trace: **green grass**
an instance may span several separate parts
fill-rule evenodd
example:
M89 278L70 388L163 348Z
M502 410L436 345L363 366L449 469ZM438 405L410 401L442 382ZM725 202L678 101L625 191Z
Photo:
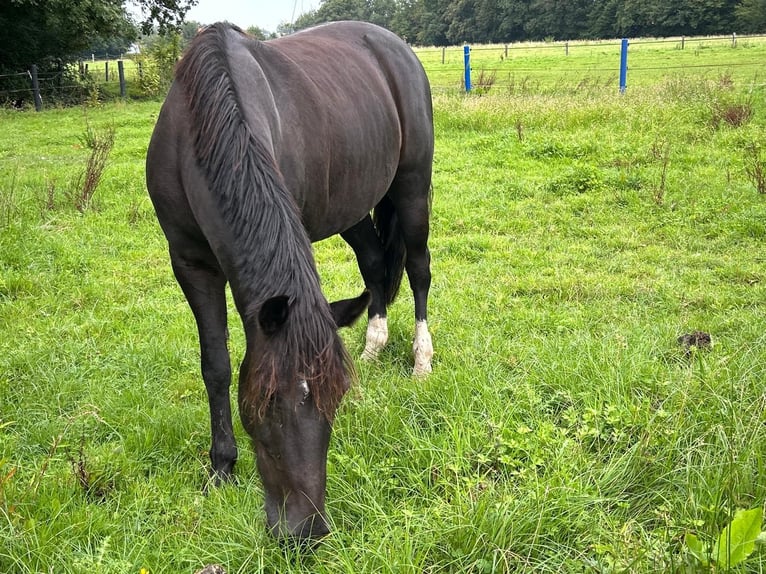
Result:
M170 272L165 244L144 189L143 158L159 104L150 102L28 113L0 112L0 479L0 572L192 573L206 563L222 563L228 572L680 572L694 561L682 544L686 531L712 542L738 508L761 507L766 499L764 403L766 324L766 200L744 173L751 143L766 147L766 107L763 90L750 91L750 79L721 82L702 73L681 83L665 78L619 97L612 89L519 95L496 89L480 97L442 94L435 96L436 148L432 237L433 275L430 322L436 351L433 375L422 381L411 379L412 296L405 288L390 312L390 343L378 363L359 365L360 379L337 416L329 455L328 508L334 531L313 554L282 549L266 535L262 496L247 438L237 420L240 455L237 484L201 494L207 476L208 416L192 316ZM85 214L74 209L72 184L87 160L86 120L96 131L114 125L117 140L101 184ZM336 237L314 247L327 298L351 297L363 287L350 250ZM696 329L712 334L713 349L685 352L675 338ZM753 117L737 127L727 123L725 111L738 104L751 106ZM236 365L243 354L242 334L232 307L232 355ZM352 354L362 353L364 324L343 333ZM740 571L763 572L766 560L758 550Z
M619 40L604 41L540 42L517 43L504 45L480 45L471 47L472 84L480 91L488 85L494 85L494 90L514 94L567 93L600 93L611 89L617 92L621 49ZM739 83L763 83L765 70L763 63L766 59L766 37L740 37L733 46L731 37L700 38L685 38L682 49L681 38L660 40L644 39L629 40L627 86L651 86L660 81L671 79L690 90L700 76L713 80L722 78ZM415 48L429 72L435 91L462 89L464 69L463 47L448 47L443 50L439 48Z

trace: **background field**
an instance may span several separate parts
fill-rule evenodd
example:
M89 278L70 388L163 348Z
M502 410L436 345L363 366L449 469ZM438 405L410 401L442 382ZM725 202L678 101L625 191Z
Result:
M665 74L617 95L616 84L577 90L580 79L557 82L568 89L500 90L468 97L439 89L435 97L436 152L432 238L433 274L430 323L436 350L433 375L423 381L411 380L412 297L405 288L390 312L391 343L377 364L359 364L359 383L347 397L336 421L329 457L328 508L334 532L313 554L278 547L266 534L260 487L246 436L239 425L238 484L201 494L207 475L208 417L193 321L169 268L165 245L144 188L143 160L159 102L135 102L35 113L0 112L0 572L190 573L207 563L222 563L228 572L695 572L682 538L688 531L712 542L738 508L762 507L766 496L765 370L766 201L749 172L766 162L766 96L758 80L764 68L740 78L732 68ZM331 299L357 294L362 286L350 248L335 238L314 247L326 294ZM97 133L115 128L115 146L95 197L82 213L74 207L78 178L88 157L88 126ZM699 329L712 335L712 348L685 350L676 338ZM363 323L343 334L356 357L363 349ZM242 336L231 312L232 356L242 358ZM758 550L740 571L763 572L766 559ZM729 50L730 61L750 61L747 49Z
M479 91L489 83L495 90L513 94L569 93L601 93L609 89L618 90L621 43L619 39L599 41L535 42L471 46L472 83ZM764 84L764 63L766 56L766 36L738 37L733 36L724 37L673 38L665 39L630 39L628 53L628 86L650 86L671 77L681 84L690 82L689 89L693 89L696 79L703 77L713 78L724 75L737 81L740 87L749 84ZM427 69L435 91L446 91L463 88L464 58L463 47L415 48Z

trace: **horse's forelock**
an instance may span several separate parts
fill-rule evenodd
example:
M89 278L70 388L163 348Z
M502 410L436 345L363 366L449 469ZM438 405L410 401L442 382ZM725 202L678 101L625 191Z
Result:
M337 334L328 344L308 360L299 363L295 356L285 350L281 342L263 345L258 354L252 356L244 388L240 389L241 403L251 413L261 419L265 416L267 408L275 393L283 392L288 396L297 391L299 381L306 381L313 401L317 409L331 422L344 395L356 375L352 362Z

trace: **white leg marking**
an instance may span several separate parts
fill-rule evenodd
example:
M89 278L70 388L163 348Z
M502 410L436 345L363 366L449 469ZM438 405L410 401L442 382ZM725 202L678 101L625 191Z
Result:
M413 376L423 376L432 372L431 360L433 355L433 349L432 340L427 326L427 322L425 320L416 322L416 330L413 345L414 361Z
M380 350L386 345L388 338L387 318L376 315L370 318L366 334L366 345L361 358L364 360L372 360L376 359Z

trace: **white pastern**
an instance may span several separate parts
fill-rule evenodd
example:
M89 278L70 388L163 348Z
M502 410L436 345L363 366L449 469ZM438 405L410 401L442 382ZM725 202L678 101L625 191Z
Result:
M427 322L425 320L416 322L416 330L413 345L414 361L413 376L424 376L432 372L431 360L433 356L433 348L431 336L428 330Z
M364 360L373 360L377 358L379 352L386 345L388 338L387 318L376 315L369 320L366 335L366 345L361 358Z

